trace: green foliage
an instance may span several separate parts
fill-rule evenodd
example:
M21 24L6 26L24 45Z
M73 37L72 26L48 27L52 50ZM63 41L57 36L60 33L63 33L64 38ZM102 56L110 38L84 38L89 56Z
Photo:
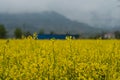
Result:
M24 32L24 36L26 37L31 36L32 38L32 33L28 31L26 32Z
M115 36L116 39L120 39L120 31L116 31L114 32Z
M16 28L14 32L14 34L15 38L16 38L20 39L22 36L22 30L20 28Z
M7 31L6 30L5 26L2 24L0 24L0 38L3 38L1 39L6 38Z
M50 31L50 34L55 34L55 32L54 31Z

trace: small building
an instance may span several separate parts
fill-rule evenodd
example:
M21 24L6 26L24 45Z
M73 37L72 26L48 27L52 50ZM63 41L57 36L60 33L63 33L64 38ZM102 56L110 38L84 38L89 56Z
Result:
M115 38L115 34L113 33L106 33L105 35L104 33L104 38L107 39L114 39Z
M54 39L52 38L57 39L66 39L67 36L72 36L72 38L77 39L79 38L79 35L72 35L60 34L38 34L37 38L40 39Z

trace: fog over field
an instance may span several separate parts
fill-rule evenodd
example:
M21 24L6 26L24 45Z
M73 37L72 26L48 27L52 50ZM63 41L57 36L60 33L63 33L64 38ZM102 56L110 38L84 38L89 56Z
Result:
M0 0L0 13L33 13L47 11L55 11L71 19L72 20L76 20L78 21L87 23L92 26L97 27L103 27L101 26L112 27L119 26L120 18L120 6L119 8L120 2L116 0Z

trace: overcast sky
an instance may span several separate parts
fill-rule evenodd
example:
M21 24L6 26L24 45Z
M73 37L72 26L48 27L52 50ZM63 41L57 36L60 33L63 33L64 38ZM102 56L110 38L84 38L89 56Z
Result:
M8 13L12 13L33 12L50 11L55 11L60 13L73 20L77 20L82 22L86 22L92 25L96 25L102 23L100 24L104 24L107 23L103 20L108 20L108 24L113 24L117 23L118 20L119 22L120 16L120 7L118 7L120 4L117 0L0 0L0 13L6 12ZM96 19L98 20L100 21L96 21Z

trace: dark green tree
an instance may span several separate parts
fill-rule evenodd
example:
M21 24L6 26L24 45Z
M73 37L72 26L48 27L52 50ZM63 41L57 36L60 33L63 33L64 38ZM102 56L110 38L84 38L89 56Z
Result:
M20 39L22 36L22 32L21 28L16 28L14 32L14 34L15 38Z
M54 31L50 31L51 36L52 35L56 33Z
M25 37L32 36L32 33L29 31L25 32L24 31L24 35Z
M116 39L120 39L120 31L116 31L114 32L115 36Z
M5 26L2 24L0 24L0 38L3 38L1 39L6 38L7 31L6 30Z
M92 36L88 38L94 39L98 39L102 37L101 33L97 33L93 36Z

